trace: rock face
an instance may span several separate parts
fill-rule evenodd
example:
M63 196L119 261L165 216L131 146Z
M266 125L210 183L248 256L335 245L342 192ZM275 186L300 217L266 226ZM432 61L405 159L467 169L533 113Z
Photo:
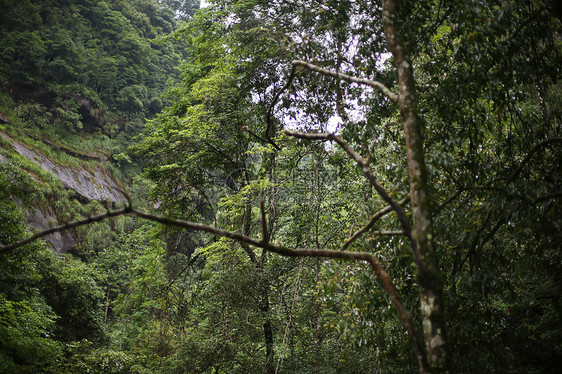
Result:
M50 243L57 253L63 253L73 248L78 243L75 237L71 231L66 231L62 232L59 232L48 235L43 238L46 242ZM50 211L44 212L38 208L37 208L27 217L28 225L38 230L45 230L51 227L51 222L56 221L56 216Z
M24 145L5 134L0 134L5 138L11 141L13 147L16 152L41 166L45 170L50 172L56 176L66 187L75 191L84 197L89 200L109 200L115 202L122 202L125 200L118 190L118 186L106 173L102 167L96 168L92 171L83 169L79 170L71 167L65 167L57 164L51 160Z
M73 168L59 165L45 156L3 133L0 132L0 136L10 141L14 151L39 165L43 169L53 174L63 183L66 188L71 189L83 197L88 200L106 200L114 202L123 202L125 199L118 190L118 186L114 180L109 176L101 165L91 170ZM43 239L52 245L53 249L58 253L63 253L78 245L78 240L72 230L48 235ZM49 228L58 221L54 212L50 209L40 209L37 207L27 218L28 226L41 231ZM0 155L0 162L7 162L6 158Z

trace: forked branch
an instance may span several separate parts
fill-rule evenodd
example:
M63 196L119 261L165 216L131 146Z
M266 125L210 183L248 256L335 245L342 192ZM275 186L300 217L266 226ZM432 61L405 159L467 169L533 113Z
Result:
M366 225L352 235L347 239L345 241L340 250L346 250L349 245L351 244L363 234L371 229L374 225L378 219L389 213L393 211L392 206L387 206L374 214ZM397 232L382 232L374 233L382 236L387 235L407 235L402 231ZM410 198L406 197L397 203L401 206L403 206L409 202Z
M346 74L332 71L301 60L294 60L291 65L291 69L285 85L276 93L266 113L266 121L267 125L266 132L266 139L263 138L251 132L250 132L254 137L272 144L275 148L279 149L277 145L271 140L271 135L273 111L274 108L282 94L291 86L296 74L295 70L298 65L312 71L352 83L355 83L372 87L383 93L393 104L398 105L399 100L398 95L393 92L381 82L353 76Z
M203 231L218 236L232 239L249 244L280 255L290 257L307 257L326 258L367 262L371 267L386 290L389 295L410 338L417 356L422 357L424 352L423 347L420 343L408 312L399 294L387 273L378 260L373 254L365 252L338 251L334 250L302 249L295 249L280 245L276 245L271 243L234 232L228 231L197 223L158 216L133 209L131 213L145 219L161 223L168 226L173 226L188 229Z

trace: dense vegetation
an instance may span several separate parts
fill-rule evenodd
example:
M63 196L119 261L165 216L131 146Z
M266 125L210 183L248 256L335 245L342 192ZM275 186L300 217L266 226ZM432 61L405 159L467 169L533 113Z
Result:
M66 255L55 255L40 241L0 252L0 372L107 373L409 373L413 372L506 373L555 373L562 359L562 172L561 13L556 1L482 0L459 1L279 0L217 0L200 10L190 1L4 0L0 17L1 42L2 132L0 166L0 244L7 245L26 237L26 212L54 209L60 223L97 213L119 215L75 230L80 243ZM11 138L27 143L63 165L90 165L93 153L127 186L130 207L118 212L119 203L86 201L61 187L57 180L12 150Z

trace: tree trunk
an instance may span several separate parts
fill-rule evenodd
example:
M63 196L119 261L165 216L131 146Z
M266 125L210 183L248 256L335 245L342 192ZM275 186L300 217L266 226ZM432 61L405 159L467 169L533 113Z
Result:
M445 327L442 301L442 285L437 257L432 242L432 225L427 173L424 156L422 125L418 115L412 66L404 46L401 42L395 24L394 0L383 0L383 19L385 36L390 50L394 58L398 73L399 95L399 107L405 132L413 217L413 237L422 262L418 266L418 279L420 290L420 299L422 320L428 368L420 368L421 372L442 373L448 372L447 358L445 340Z
M108 311L109 311L110 299L109 300L111 285L108 285L106 299L106 303L104 315L104 324L106 327L107 323Z
M265 283L261 288L262 298L260 308L260 310L264 319L263 328L264 335L266 346L266 355L265 372L268 374L275 374L274 359L274 350L273 329L269 315L270 311L270 307L268 295L269 293L269 286Z
M322 303L319 297L316 301L316 363L316 372L320 374L323 366L322 346L323 342L322 316ZM321 260L320 258L316 258L316 281L318 285L320 281Z

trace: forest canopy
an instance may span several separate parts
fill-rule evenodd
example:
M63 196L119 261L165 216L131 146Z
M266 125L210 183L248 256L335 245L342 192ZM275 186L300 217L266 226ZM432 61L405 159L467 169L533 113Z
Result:
M0 174L0 331L0 372L224 373L556 373L562 359L562 175L561 10L556 1L484 0L457 1L357 0L214 0L201 9L192 1L3 0L0 18L2 107ZM64 138L62 150L93 148L117 177L123 201L85 201L14 154L14 142ZM43 241L21 242L33 232L25 218L37 210L57 212L49 232L37 227L37 236L70 228L78 243L65 254L54 254Z

